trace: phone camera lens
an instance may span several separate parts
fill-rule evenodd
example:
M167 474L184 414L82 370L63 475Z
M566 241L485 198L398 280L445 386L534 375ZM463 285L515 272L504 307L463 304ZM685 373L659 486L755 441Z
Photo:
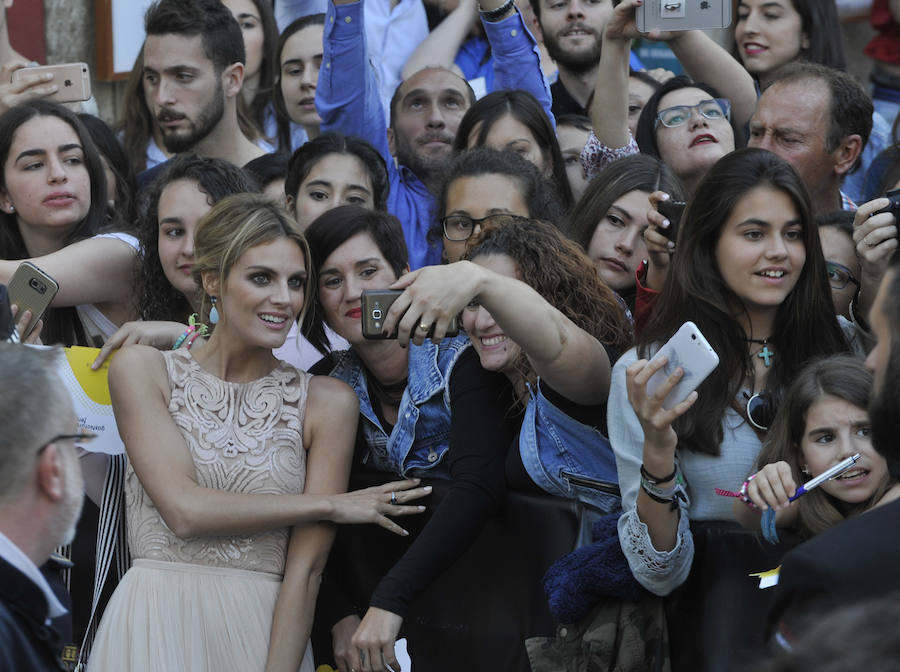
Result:
M697 336L694 334L691 335L692 340L696 340Z

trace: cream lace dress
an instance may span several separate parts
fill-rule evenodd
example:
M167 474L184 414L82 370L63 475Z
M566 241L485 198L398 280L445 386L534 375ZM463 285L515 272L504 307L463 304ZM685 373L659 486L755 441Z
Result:
M125 480L128 539L133 563L118 586L105 611L88 665L89 671L246 672L264 669L275 605L283 574L289 533L287 528L246 535L179 539L168 528L129 464ZM310 376L283 362L266 377L247 383L227 383L204 371L185 348L164 353L171 388L170 413L182 433L195 461L197 480L202 486L243 493L301 494L305 484L306 452L302 444L302 425ZM313 671L312 654L308 646L300 671Z

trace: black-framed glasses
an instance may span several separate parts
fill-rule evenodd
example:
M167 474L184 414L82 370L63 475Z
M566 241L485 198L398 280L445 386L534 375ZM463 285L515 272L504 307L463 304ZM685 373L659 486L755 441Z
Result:
M39 450L37 454L41 454L49 445L60 441L73 440L76 445L84 445L92 441L97 438L97 434L90 432L81 432L74 434L63 434L57 435L44 443Z
M527 217L505 213L495 213L478 219L462 214L451 214L441 219L444 236L449 240L458 242L468 240L473 234L477 225L483 229L488 225L496 225L501 226L511 221L527 220Z
M765 391L749 396L746 406L746 415L749 422L757 429L764 431L768 430L774 419L776 412L775 404L771 395L768 392Z
M836 262L826 260L826 266L828 278L831 288L840 290L845 288L848 283L852 283L859 287L861 282L854 277L851 271L846 267Z
M693 110L697 110L702 117L711 120L717 120L721 119L730 120L731 105L729 99L719 98L705 100L695 105L682 105L670 107L659 111L656 118L655 127L661 124L669 128L681 126L690 120Z

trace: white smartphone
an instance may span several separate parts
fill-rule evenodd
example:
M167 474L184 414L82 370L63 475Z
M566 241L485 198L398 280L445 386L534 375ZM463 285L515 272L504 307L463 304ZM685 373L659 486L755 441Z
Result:
M668 410L682 401L703 382L719 363L718 356L695 324L689 321L683 324L679 329L660 349L650 361L655 361L664 356L668 358L667 364L650 378L647 384L647 395L652 395L663 382L680 366L684 371L684 375L662 402L662 407Z
M646 0L636 11L636 25L639 32L648 32L652 30L673 31L681 31L699 29L703 30L725 28L732 23L732 0Z

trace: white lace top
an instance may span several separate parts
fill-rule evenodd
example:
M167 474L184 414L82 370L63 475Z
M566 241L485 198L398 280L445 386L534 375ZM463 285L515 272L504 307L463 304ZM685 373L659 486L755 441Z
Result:
M283 362L266 377L247 383L232 383L223 381L202 369L192 357L188 349L164 352L171 388L170 412L181 432L194 460L198 484L205 487L245 493L276 494L298 494L304 491L306 452L302 444L302 425L310 376ZM283 575L289 530L285 528L244 535L180 539L170 531L129 464L125 484L128 539L132 557L251 570Z

